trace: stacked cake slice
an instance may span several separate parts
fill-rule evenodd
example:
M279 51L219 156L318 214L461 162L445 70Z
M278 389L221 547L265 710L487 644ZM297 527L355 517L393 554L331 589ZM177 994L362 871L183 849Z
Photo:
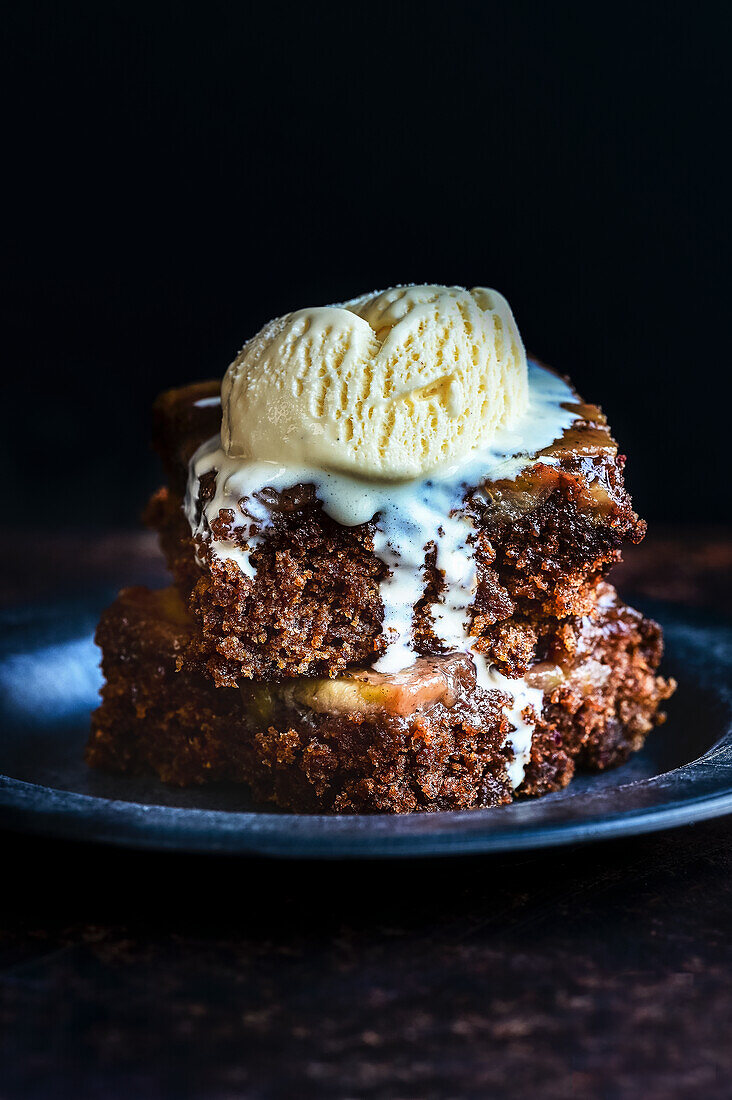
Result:
M639 542L645 532L623 485L623 462L601 412L567 390L563 426L554 442L462 485L459 499L421 521L425 497L413 503L415 560L405 574L405 535L396 552L377 511L364 522L344 522L323 505L323 492L305 478L284 486L275 479L239 496L216 446L222 422L218 382L169 391L155 403L154 440L169 482L149 504L147 520L157 531L175 584L162 592L130 588L104 613L97 635L106 682L88 747L90 765L132 772L151 770L175 785L230 781L249 784L256 797L295 811L392 812L492 806L563 787L577 768L600 769L620 763L644 743L674 685L656 674L663 647L658 626L622 603L605 579L625 542ZM410 646L410 662L392 660L399 632ZM533 363L534 379L556 379L547 369Z

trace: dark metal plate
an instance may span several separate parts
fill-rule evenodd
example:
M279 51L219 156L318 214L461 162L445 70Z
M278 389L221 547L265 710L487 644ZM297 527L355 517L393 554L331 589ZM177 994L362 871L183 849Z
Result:
M92 635L98 613L111 594L99 593L96 598L4 611L0 620L0 825L39 834L150 848L319 858L425 856L535 848L638 833L689 823L732 812L732 626L670 605L642 606L664 625L667 653L664 670L678 679L680 688L669 704L669 721L651 736L645 749L623 767L601 775L577 777L566 791L496 809L428 814L357 816L308 816L252 807L243 788L231 785L180 791L155 780L112 776L89 770L82 761L90 710L95 706L100 677Z

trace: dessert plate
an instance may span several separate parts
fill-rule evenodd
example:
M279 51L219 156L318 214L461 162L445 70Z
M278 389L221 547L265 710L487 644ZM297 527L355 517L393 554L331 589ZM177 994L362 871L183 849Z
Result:
M86 768L82 755L101 679L93 633L100 609L114 596L107 591L78 600L5 610L0 615L0 825L24 832L145 848L310 858L430 856L538 848L634 834L685 824L732 812L732 625L671 605L638 601L640 608L662 622L667 643L663 671L679 679L678 693L668 702L669 722L653 733L643 751L622 767L600 775L579 776L565 791L495 809L407 815L341 816L294 815L251 805L242 787L228 786L180 790L167 787L155 779L106 775Z

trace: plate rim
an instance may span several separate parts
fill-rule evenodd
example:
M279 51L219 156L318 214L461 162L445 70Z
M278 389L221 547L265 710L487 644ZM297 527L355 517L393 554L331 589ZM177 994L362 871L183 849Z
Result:
M608 793L617 795L618 791L647 791L670 784L687 790L699 783L710 788L692 798L675 796L665 803L633 808L568 822L456 831L438 828L444 822L495 825L499 812L518 806L534 806L538 800L527 800L502 807L425 814L311 815L253 811L228 811L131 802L58 789L0 775L0 825L12 831L140 850L326 860L349 859L419 858L546 849L660 831L732 814L732 733L731 729L699 759L660 775L610 788ZM393 832L394 823L411 821L428 821L433 828L426 832ZM570 797L597 803L600 792L585 791L562 798L563 806ZM389 823L392 831L379 834L378 824ZM315 828L302 830L304 821ZM297 821L297 832L287 831Z

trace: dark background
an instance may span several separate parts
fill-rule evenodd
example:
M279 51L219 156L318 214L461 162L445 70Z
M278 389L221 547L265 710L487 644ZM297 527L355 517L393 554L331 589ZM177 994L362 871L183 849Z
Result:
M405 281L493 285L508 295L529 349L573 377L584 396L601 402L630 461L628 478L639 510L652 520L715 520L727 491L727 422L719 392L727 373L730 231L728 158L730 97L728 5L558 5L455 3L447 5L105 4L94 7L17 5L6 12L5 177L3 339L11 509L38 508L45 523L131 525L158 475L147 449L149 405L160 388L222 373L241 344L270 316Z

